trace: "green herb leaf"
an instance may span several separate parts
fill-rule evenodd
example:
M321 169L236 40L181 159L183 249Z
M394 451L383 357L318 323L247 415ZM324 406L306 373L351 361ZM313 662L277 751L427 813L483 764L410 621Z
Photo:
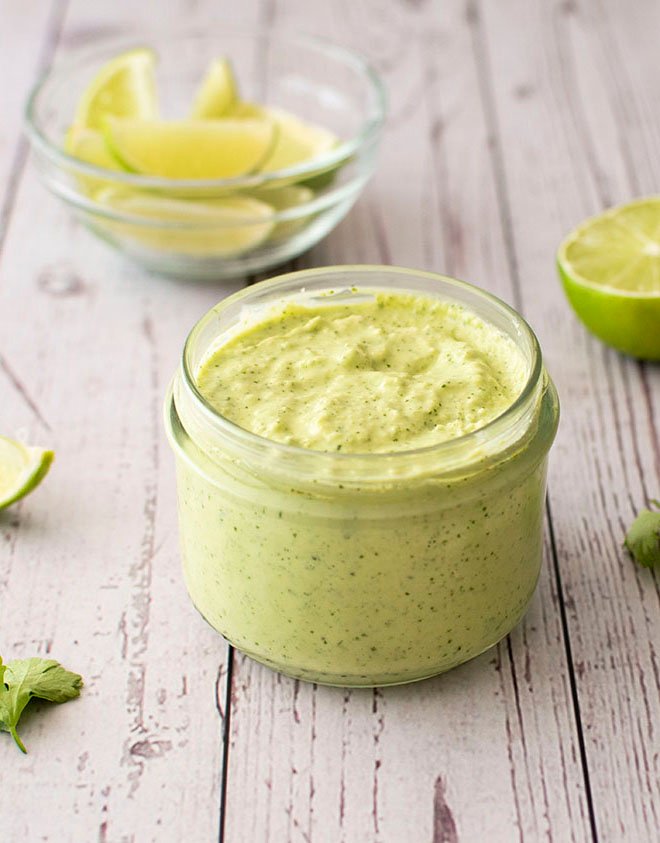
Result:
M660 564L660 509L652 510L644 509L639 514L629 529L625 538L624 545L632 555L636 562L645 567L652 567ZM656 507L660 508L660 503L655 500L651 502Z
M38 658L14 660L4 665L0 657L0 728L12 734L16 743L23 752L27 751L17 732L17 725L23 711L30 700L35 697L57 703L62 703L79 696L83 682L82 677L63 668L57 661Z
M7 730L5 725L9 717L9 710L6 703L6 699L8 695L8 692L3 680L6 668L0 656L0 730Z

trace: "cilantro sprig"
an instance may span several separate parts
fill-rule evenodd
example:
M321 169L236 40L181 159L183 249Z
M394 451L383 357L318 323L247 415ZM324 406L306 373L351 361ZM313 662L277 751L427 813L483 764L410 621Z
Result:
M17 724L26 706L33 697L56 703L62 703L79 696L83 681L81 676L65 669L58 661L48 659L34 658L13 660L5 664L0 656L0 729L9 732L22 752L28 752L17 732Z
M656 509L643 509L629 528L625 538L624 544L638 564L648 568L660 565L660 502L652 499L651 503Z

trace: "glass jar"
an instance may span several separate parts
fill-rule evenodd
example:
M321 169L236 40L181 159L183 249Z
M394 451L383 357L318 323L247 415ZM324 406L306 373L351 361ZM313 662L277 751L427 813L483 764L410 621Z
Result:
M543 366L537 339L523 319L503 302L475 287L444 276L387 266L343 266L300 271L252 286L224 300L203 317L190 333L166 403L166 428L176 456L180 528L184 575L193 603L208 622L239 650L275 669L297 678L343 686L375 686L408 682L441 673L485 651L509 633L523 615L534 592L540 570L547 456L558 424L558 396ZM327 453L276 443L244 430L217 413L198 392L195 375L205 354L261 310L285 299L335 301L356 294L361 295L387 288L463 304L513 339L526 361L528 377L522 393L504 413L480 429L431 447L385 454Z

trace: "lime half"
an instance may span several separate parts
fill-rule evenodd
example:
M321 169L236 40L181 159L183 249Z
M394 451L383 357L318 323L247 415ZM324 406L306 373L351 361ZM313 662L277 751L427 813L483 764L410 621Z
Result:
M105 119L110 115L120 117L142 119L155 119L158 111L154 69L155 65L155 55L150 49L140 48L125 52L106 63L99 71L82 95L75 114L74 125L85 128L99 130L103 129Z
M0 435L0 510L19 500L36 488L47 473L54 458L53 451L35 447L30 447L20 442Z
M270 153L276 138L276 126L269 120L202 120L168 121L126 120L109 118L106 123L105 137L111 151L129 170L148 175L174 179L224 179L247 175L257 170Z
M561 244L557 256L558 270L567 296L575 312L589 330L602 341L622 352L638 358L660 360L660 196L642 199L610 209L578 226Z
M190 116L195 119L213 119L226 116L231 109L238 100L237 86L231 64L227 58L218 58L212 62L202 83L196 94Z

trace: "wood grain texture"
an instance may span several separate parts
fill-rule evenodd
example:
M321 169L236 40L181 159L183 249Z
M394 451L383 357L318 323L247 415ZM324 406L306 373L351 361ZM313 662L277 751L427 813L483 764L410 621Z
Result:
M22 731L30 755L22 759L8 740L1 743L0 819L5 840L106 841L217 840L221 793L227 645L192 612L180 578L172 464L162 428L162 402L188 329L212 304L242 283L213 287L163 281L140 272L89 236L38 183L31 169L21 178L0 268L0 382L3 431L54 447L57 457L48 481L32 498L0 516L3 542L0 558L0 653L6 658L49 653L85 676L86 686L80 701L27 716ZM158 6L111 2L72 2L67 9L57 47L57 61L95 35L119 32L127 25L159 25ZM206 20L215 4L178 4L176 16Z
M552 570L546 566L537 599L525 622L506 643L471 664L423 685L372 692L315 688L277 676L241 656L235 661L225 828L227 841L276 840L348 841L357 840L590 840L591 834L564 643ZM486 119L480 95L476 48L463 4L426 6L424 10L402 4L356 3L310 11L307 4L287 2L271 6L275 26L315 25L341 42L366 50L388 85L391 113L377 176L349 220L300 262L305 265L341 261L391 262L453 272L471 279L514 303L517 295L509 270Z
M17 185L25 164L28 144L22 134L24 106L29 90L51 60L59 34L65 5L63 1L28 0L19 4L6 0L0 0L0 55L2 63L3 81L0 92L0 246L10 216Z
M554 275L552 254L563 233L585 215L640 193L658 192L660 168L649 147L659 133L657 63L644 49L648 31L660 25L660 10L656 4L641 4L630 10L615 2L539 4L509 2L495 14L485 3L473 26L480 31L499 139L502 185L501 200L511 218L512 261L519 279L523 309L536 327L563 400L564 413L549 487L559 566L577 678L577 687L594 808L595 827L600 840L655 841L658 835L659 774L657 725L660 706L656 644L660 625L657 584L653 573L636 568L620 546L627 524L660 486L657 458L658 436L650 406L660 386L659 368L625 359L588 336L566 309ZM505 37L515 24L528 34L514 52L505 48Z
M365 51L387 81L391 113L376 176L346 221L293 267L333 263L388 262L447 272L473 281L522 309L537 332L563 401L563 418L551 465L546 561L535 600L524 622L497 648L453 672L418 685L370 691L327 689L286 679L231 651L192 611L180 577L172 463L162 431L161 403L188 328L217 300L245 283L206 285L163 281L140 272L85 233L23 168L18 132L21 101L37 70L54 53L58 60L93 36L162 23L162 5L115 0L12 4L0 1L0 59L16 83L6 90L0 134L0 184L8 226L0 263L0 421L2 431L55 447L58 459L47 482L29 499L0 516L0 652L5 658L48 653L86 676L86 690L77 702L28 714L22 732L30 754L22 758L9 740L0 740L0 820L5 840L194 843L468 841L650 843L658 838L660 723L657 578L633 565L621 550L622 531L647 498L660 494L660 371L622 358L589 337L569 312L554 274L554 251L563 234L585 215L641 192L659 192L660 103L656 44L660 7L651 0L626 5L613 0L503 0L497 4L468 0L328 0L248 0L240 4L180 0L167 4L171 25L240 23L320 34Z
M30 176L23 182L15 214L0 277L3 328L20 323L26 327L12 338L10 360L24 391L38 408L38 418L20 394L5 381L1 386L9 404L3 413L3 428L54 448L58 457L46 484L27 502L1 517L5 550L0 561L0 650L5 658L48 652L84 675L87 687L79 702L27 719L23 734L31 754L18 760L10 743L2 741L3 775L0 809L8 839L73 840L176 840L189 830L197 840L214 837L219 803L222 724L215 693L216 676L224 670L225 645L201 623L190 608L180 582L172 469L162 433L161 404L185 330L178 317L191 323L219 292L201 289L192 300L173 285L159 290L154 307L154 282L117 259L69 221ZM53 234L36 253L30 237L36 226ZM195 781L195 788L182 788L182 781ZM48 808L32 812L35 801ZM19 777L6 774L18 767Z

